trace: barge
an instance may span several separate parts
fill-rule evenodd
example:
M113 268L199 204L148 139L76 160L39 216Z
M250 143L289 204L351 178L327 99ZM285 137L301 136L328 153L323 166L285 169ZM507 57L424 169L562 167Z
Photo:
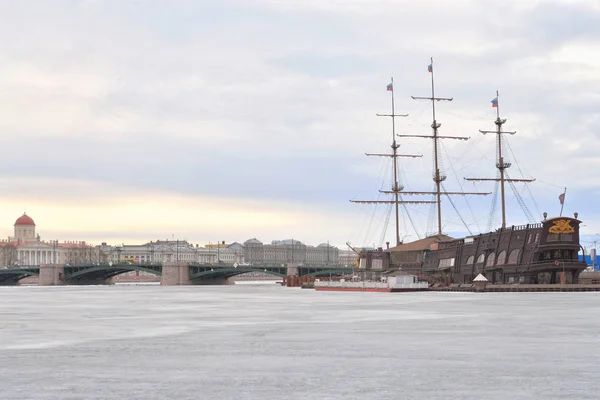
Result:
M420 281L413 275L398 275L396 276L382 277L379 282L370 280L355 280L347 281L343 278L338 281L323 281L315 280L314 285L314 289L318 291L342 291L365 292L410 292L425 291L429 289L429 283Z

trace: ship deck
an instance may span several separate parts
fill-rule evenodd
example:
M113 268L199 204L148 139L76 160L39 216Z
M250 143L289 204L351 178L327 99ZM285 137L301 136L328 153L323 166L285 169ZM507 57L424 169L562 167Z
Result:
M600 291L600 284L488 284L483 291L488 292L577 292ZM481 291L476 288L474 284L459 284L461 285L456 285L433 287L428 288L431 291L454 292L472 292Z

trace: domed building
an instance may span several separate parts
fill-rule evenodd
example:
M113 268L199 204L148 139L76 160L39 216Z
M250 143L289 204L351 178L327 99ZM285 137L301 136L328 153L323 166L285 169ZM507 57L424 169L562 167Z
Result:
M0 266L24 265L57 264L72 263L93 260L94 249L82 241L67 241L59 243L57 240L47 241L42 241L36 231L36 225L33 219L25 213L17 218L13 226L13 236L5 240L0 240Z
M17 240L35 240L35 223L33 219L25 213L17 219L14 224L14 238Z

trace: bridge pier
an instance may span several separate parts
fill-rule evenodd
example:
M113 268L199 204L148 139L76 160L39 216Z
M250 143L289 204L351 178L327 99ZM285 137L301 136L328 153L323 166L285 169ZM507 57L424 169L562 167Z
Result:
M40 267L38 286L45 286L64 285L64 269L62 265L48 264L41 264Z
M288 263L286 272L285 285L288 287L299 287L300 285L299 272L298 264L296 263Z
M190 278L189 267L188 263L178 262L173 262L169 263L164 263L162 267L161 285L169 286L174 285L188 285L192 284Z

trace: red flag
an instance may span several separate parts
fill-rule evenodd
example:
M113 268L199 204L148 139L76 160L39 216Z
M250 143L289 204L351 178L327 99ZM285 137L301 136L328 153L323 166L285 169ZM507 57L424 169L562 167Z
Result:
M561 205L564 205L565 193L563 193L559 195L559 198L558 196Z

